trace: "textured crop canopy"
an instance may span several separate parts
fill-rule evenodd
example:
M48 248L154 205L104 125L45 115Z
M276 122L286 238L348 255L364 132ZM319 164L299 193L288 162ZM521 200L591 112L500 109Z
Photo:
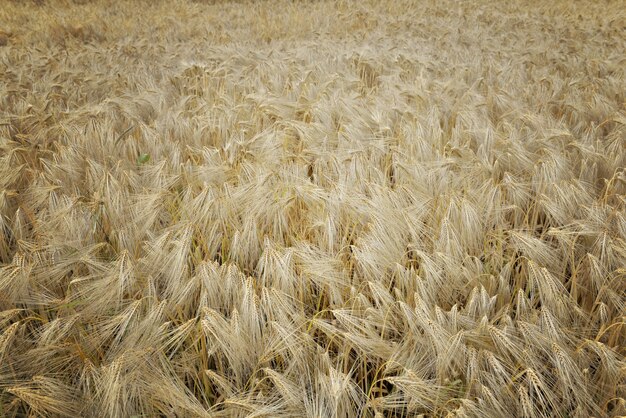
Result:
M626 417L626 199L626 5L624 1L348 0L204 0L0 0L0 417L477 417Z

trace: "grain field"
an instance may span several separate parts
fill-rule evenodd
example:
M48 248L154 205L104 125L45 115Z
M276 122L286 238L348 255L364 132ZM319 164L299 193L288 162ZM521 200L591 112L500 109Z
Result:
M578 417L626 416L626 1L383 0L286 1L0 0L0 417Z

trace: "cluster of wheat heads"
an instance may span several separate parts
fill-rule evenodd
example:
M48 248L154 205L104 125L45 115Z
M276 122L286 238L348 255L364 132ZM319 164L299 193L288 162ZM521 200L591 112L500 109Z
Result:
M625 413L626 150L624 2L552 2L548 5L499 2L265 2L260 4L164 2L5 2L0 14L0 416L134 416L397 417L430 416L489 417L600 417Z

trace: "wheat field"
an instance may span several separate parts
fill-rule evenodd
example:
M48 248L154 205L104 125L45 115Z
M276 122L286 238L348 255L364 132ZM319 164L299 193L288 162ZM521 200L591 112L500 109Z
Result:
M602 417L626 415L626 2L622 1L305 1L2 1L0 8L0 417Z

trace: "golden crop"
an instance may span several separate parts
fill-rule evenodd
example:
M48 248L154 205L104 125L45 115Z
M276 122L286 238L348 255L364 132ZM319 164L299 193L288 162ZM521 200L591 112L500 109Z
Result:
M0 7L0 416L143 417L598 417L626 415L626 3L622 1L309 1L2 1Z

